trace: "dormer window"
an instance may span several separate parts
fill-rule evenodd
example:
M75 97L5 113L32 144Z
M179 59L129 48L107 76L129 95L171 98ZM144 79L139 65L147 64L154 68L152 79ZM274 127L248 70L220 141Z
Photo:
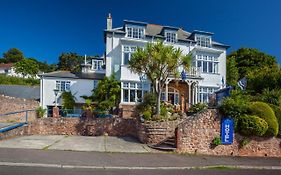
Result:
M126 27L126 36L129 38L133 38L140 39L144 38L144 29L145 28L141 27L129 26L131 27Z
M92 60L92 69L95 70L102 70L103 60Z
M165 32L165 36L166 40L164 41L171 43L175 43L177 39L176 37L176 33L174 32Z
M200 35L196 35L196 37L197 45L203 47L211 47L211 37L209 36Z

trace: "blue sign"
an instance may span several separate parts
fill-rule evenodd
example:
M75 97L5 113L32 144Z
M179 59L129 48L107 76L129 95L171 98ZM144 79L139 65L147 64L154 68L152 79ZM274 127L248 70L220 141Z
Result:
M234 127L234 123L233 119L229 118L223 118L221 122L221 140L222 144L231 144L233 143Z

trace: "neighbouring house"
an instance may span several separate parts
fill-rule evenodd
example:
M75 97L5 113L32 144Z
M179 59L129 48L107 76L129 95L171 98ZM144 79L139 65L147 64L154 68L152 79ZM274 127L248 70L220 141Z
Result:
M213 93L217 90L225 86L226 70L226 51L230 46L214 41L214 34L210 32L198 31L188 32L179 27L166 26L146 23L137 21L125 20L123 26L114 28L112 26L112 18L110 14L107 18L107 27L104 31L105 51L104 60L93 58L90 64L84 64L80 75L75 75L68 72L54 72L41 75L41 104L44 108L54 106L55 100L55 96L53 91L56 87L62 91L69 90L74 93L78 104L85 101L79 96L86 95L90 95L97 81L105 76L109 77L114 73L117 80L121 81L121 100L119 108L125 111L130 110L141 101L144 94L152 89L149 80L143 79L143 76L132 73L128 67L128 62L131 56L136 50L137 47L145 47L148 42L155 42L159 40L164 41L164 43L181 49L183 54L192 54L192 65L188 72L183 71L182 67L177 68L182 77L177 84L174 77L170 77L167 82L162 94L162 101L168 101L175 105L179 105L182 111L187 111L191 105L201 102L209 102L209 95ZM99 68L105 63L105 70ZM88 75L83 77L83 74Z
M105 74L105 70L101 67L105 64L103 58L90 58L89 62L85 57L85 61L82 65L82 69L80 73L72 73L68 71L57 71L48 73L40 74L40 105L49 111L54 107L57 99L57 106L61 106L62 103L61 98L61 94L65 91L71 91L75 98L76 104L75 109L80 109L85 102L85 100L80 96L89 96L92 94L92 90L97 87L98 81L104 78ZM57 89L58 93L56 97L54 90Z
M5 64L0 64L0 74L3 74L9 76L24 78L32 78L39 79L39 76L37 75L34 77L33 77L30 75L23 76L21 73L17 73L14 67L14 64L12 63L7 63Z

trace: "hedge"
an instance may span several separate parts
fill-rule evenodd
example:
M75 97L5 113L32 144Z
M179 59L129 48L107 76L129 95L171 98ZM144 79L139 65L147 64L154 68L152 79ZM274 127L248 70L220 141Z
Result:
M279 126L279 130L278 134L281 135L281 108L280 107L275 105L269 104L271 108L272 108L275 113L275 115L277 119Z
M256 115L261 118L265 120L266 121L268 125L268 129L265 135L268 136L277 136L279 129L279 128L278 124L277 119L274 112L271 107L267 104L263 102L255 102L251 103L249 108L251 112L252 115Z
M263 136L266 132L268 130L268 126L267 122L263 119L257 116L253 115L244 115L239 118L239 129L240 133L249 136Z

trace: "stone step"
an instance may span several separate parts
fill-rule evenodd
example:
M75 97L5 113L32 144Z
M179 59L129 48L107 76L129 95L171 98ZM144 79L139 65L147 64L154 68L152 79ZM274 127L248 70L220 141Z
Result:
M165 145L148 145L149 147L155 149L165 151L175 151L176 149L176 147Z

